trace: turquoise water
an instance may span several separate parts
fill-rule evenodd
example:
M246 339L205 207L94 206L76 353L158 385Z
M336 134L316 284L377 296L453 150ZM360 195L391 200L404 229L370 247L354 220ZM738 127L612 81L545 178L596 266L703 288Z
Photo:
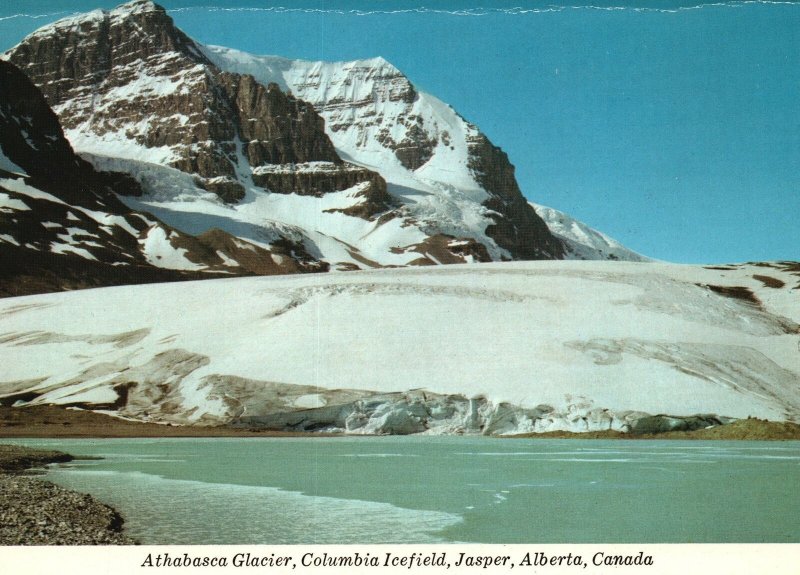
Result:
M565 440L523 440L453 437L352 437L344 438L271 438L20 440L16 443L105 458L53 467L48 478L64 486L91 493L123 513L129 533L145 544L412 543L469 542L496 543L754 542L800 542L800 442L709 442Z

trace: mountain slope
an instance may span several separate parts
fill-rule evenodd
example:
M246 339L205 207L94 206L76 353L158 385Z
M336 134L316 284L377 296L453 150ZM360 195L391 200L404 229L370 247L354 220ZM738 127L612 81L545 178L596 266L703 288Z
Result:
M798 264L741 265L722 268L611 262L517 262L509 263L224 280L102 289L0 301L0 399L7 404L56 404L101 409L135 419L196 424L229 423L285 429L344 430L354 433L503 433L554 430L630 429L647 414L718 414L699 419L707 426L723 417L754 416L795 421L800 419L797 354L800 332L796 290L800 283Z
M294 271L303 271L303 265L283 256L293 248L287 245L275 252L276 257L286 259L277 264L270 252L252 244L247 244L217 229L195 238L167 226L149 214L132 210L119 200L117 194L142 195L142 190L136 180L123 173L98 171L76 155L65 138L57 117L49 107L38 89L12 64L0 60L0 264L0 295L13 295L105 285ZM306 268L319 270L319 262L309 261Z
M98 166L111 161L135 176L146 190L139 203L178 229L196 214L190 232L199 233L202 221L211 221L229 232L269 248L270 237L301 242L309 254L342 269L508 259L550 259L563 257L563 246L523 198L505 153L438 99L417 91L403 75L384 60L328 64L260 58L197 44L176 28L161 6L137 0L110 11L97 11L57 22L34 33L7 53L41 88L65 124L67 136L79 152ZM175 188L149 177L154 165L192 175Z
M545 222L553 234L561 240L565 247L565 259L592 260L604 260L644 262L652 260L627 248L617 241L562 212L549 207L531 203L531 205Z
M515 259L557 259L563 254L558 243L549 238L547 228L524 200L514 177L514 169L504 152L493 145L474 125L468 123L447 105L431 95L418 91L398 69L382 58L338 63L316 62L252 55L221 47L209 46L204 51L222 69L252 74L262 82L275 82L313 104L324 118L331 140L342 155L362 165L381 171L396 196L409 200L405 204L414 217L434 225L452 220L453 210L475 209L475 204L486 209L475 215L490 219L484 233ZM502 257L502 252L495 252L492 259Z

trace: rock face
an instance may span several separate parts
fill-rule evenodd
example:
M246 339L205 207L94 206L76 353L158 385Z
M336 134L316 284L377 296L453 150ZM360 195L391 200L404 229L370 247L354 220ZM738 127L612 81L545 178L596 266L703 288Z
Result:
M282 92L275 84L262 85L251 76L221 71L205 57L200 47L175 27L163 8L147 1L137 0L111 11L98 10L80 17L63 20L32 35L9 53L10 60L20 66L42 90L70 133L94 139L106 154L156 161L202 177L202 187L218 194L223 201L231 203L244 199L246 181L254 167L327 161L343 172L337 181L334 169L328 172L324 186L317 185L312 171L307 178L291 181L294 187L275 190L282 192L316 193L321 187L344 189L360 182L380 180L380 176L363 169L347 169L324 132L324 121L310 105ZM385 194L379 185L370 187L368 193ZM272 183L262 178L261 185Z
M292 164L316 161L326 161L341 165L341 161L324 131L324 121L309 104L283 93L277 84L272 83L265 87L251 76L226 73L220 73L219 78L236 117L236 126L243 143L243 151L251 166L260 166L266 164Z
M137 183L129 176L98 173L86 162L76 156L65 138L57 117L48 106L38 89L13 65L0 60L0 152L20 169L5 173L0 181L3 203L0 218L4 250L19 248L39 252L83 254L92 261L108 263L145 264L145 259L138 249L137 235L148 226L142 218L134 216L109 189L116 177L126 192L140 193ZM93 214L102 214L100 222Z
M476 179L491 196L483 203L492 213L493 223L487 227L486 233L513 255L515 259L531 260L542 259L561 259L565 255L562 243L554 237L546 224L524 198L515 179L514 168L510 163L506 154L499 148L495 146L482 134L477 134L468 140L469 152L469 166Z
M132 210L119 200L118 195L142 196L142 187L133 177L120 172L101 172L75 154L65 137L57 117L47 104L39 90L12 64L0 60L0 249L0 295L17 295L97 286L227 276L326 270L326 266L286 238L274 241L274 250L237 239L219 229L196 237L178 231L148 214Z
M98 173L86 162L77 157L66 139L58 118L42 97L36 86L14 66L0 60L0 149L29 179L31 184L48 188L58 181L58 195L64 199L81 203L87 207L98 207L98 193L91 188L113 186L118 193L133 195L141 194L141 190L132 178L123 173ZM102 194L116 209L126 211L123 205L107 194Z
M523 197L515 178L514 169L505 153L493 144L473 125L467 122L446 105L429 95L418 91L400 71L382 58L344 63L305 62L269 57L257 57L217 47L209 47L206 54L222 68L250 72L263 81L278 81L300 97L312 103L326 120L328 132L335 146L349 157L380 172L400 197L409 186L446 198L450 202L468 201L482 207L483 226L478 234L471 230L473 238L486 243L494 259L561 259L564 254L563 246ZM453 233L440 227L448 218L444 210L452 209L452 205L424 206L435 211L422 212L420 206L408 201L404 206L415 218L424 219L428 233Z
M265 165L255 169L252 178L256 184L277 193L286 194L295 193L299 195L320 197L338 190L352 188L364 183L363 190L372 201L380 202L383 207L381 211L386 211L392 201L386 190L386 182L376 173L351 165L343 165L332 162L315 162L303 164L289 163L273 165Z

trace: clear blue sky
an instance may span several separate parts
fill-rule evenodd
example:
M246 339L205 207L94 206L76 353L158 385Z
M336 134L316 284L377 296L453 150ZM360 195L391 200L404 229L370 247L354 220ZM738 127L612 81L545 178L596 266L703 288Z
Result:
M548 8L554 1L487 0L482 10L465 1L180 0L163 0L178 25L198 40L253 52L309 59L339 60L383 56L405 72L419 88L440 97L481 129L509 154L524 193L532 200L561 209L646 255L676 262L728 262L753 260L800 259L800 3L725 3L690 9L698 2L648 0L592 1L593 7ZM69 13L118 4L113 0L4 0L0 6L0 48L10 47L33 29Z

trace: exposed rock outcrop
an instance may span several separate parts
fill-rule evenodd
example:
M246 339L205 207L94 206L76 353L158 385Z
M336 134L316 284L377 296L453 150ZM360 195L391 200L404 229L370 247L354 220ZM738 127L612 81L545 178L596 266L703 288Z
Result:
M0 296L15 295L110 285L208 278L226 276L325 270L328 266L309 254L302 245L284 238L274 241L274 250L241 240L219 230L199 238L178 231L148 214L132 210L120 201L116 194L134 196L143 194L139 181L124 173L99 171L74 153L56 116L36 86L13 64L0 60L0 156L6 169L0 173Z
M735 419L718 416L714 414L701 414L690 416L673 416L660 414L652 416L642 417L634 421L630 429L631 433L637 435L663 433L675 431L694 431L727 424Z
M243 151L251 166L261 166L265 164L290 164L320 161L338 164L342 162L324 131L324 122L311 105L281 91L277 84L271 83L266 87L256 81L252 76L227 73L219 73L217 77L232 105L238 131L243 143Z
M327 162L313 162L311 163L293 163L261 166L253 171L253 180L256 184L276 193L305 195L319 197L329 193L350 188L366 182L362 192L368 200L381 203L384 212L392 201L387 192L386 183L381 176L374 172L351 164Z
M326 162L335 167L324 174L311 171L301 178L254 178L256 183L276 192L314 195L343 189L361 181L374 182L366 194L373 204L385 203L385 185L380 176L363 169L357 172L346 169L324 130L324 122L311 105L281 91L276 84L263 85L249 75L223 72L208 60L201 47L179 30L163 8L145 0L136 0L110 11L99 10L59 22L33 34L9 52L9 59L23 69L41 89L70 132L118 146L117 153L129 157L157 161L209 180L204 187L231 204L245 198L241 177L248 178L252 169L264 166Z
M438 234L428 238L423 242L402 248L396 248L396 252L417 252L421 257L411 261L409 265L425 265L490 262L491 258L485 246L471 238L457 238L443 234Z
M553 236L546 224L529 204L522 194L516 181L514 166L510 163L506 154L499 148L495 146L480 132L468 139L469 152L469 166L476 179L491 196L482 203L492 212L493 224L487 227L486 233L496 241L498 245L509 251L515 259L531 260L542 259L562 259L564 255L563 243Z

